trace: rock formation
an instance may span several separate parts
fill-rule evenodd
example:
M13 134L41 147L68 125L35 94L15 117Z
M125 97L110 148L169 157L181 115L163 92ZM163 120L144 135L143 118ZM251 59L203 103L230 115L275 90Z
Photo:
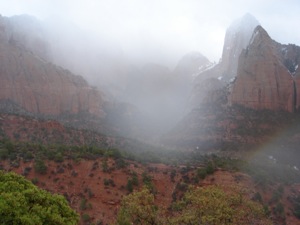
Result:
M189 100L191 108L197 108L204 103L202 95L208 96L204 98L208 101L210 94L217 95L213 92L221 93L223 88L229 83L233 81L237 74L237 71L239 56L243 49L247 47L250 39L255 28L259 23L252 15L247 14L233 22L229 27L226 32L224 44L223 49L222 58L218 64L213 64L201 71L195 79L194 86L194 90L193 90ZM198 87L202 87L206 79L210 79L209 85L203 89ZM212 100L217 98L209 98ZM213 89L209 89L210 86ZM207 101L204 102L208 103Z
M0 16L0 36L1 42L10 43L28 51L41 58L48 61L50 60L50 46L45 37L46 37L45 31L41 24L38 20L31 16L27 15L22 15L20 16L14 16L9 18Z
M223 80L227 82L233 78L237 75L237 70L239 57L243 49L247 48L249 42L254 30L259 24L259 22L252 15L248 13L243 16L242 18L238 19L232 23L229 27L226 32L223 49L222 55L222 59L220 63L222 68L222 73L221 75Z
M292 44L284 45L272 40L267 33L261 26L257 26L249 37L249 33L240 31L235 33L228 32L233 29L228 29L224 46L222 60L211 68L199 74L196 79L191 97L191 111L178 124L175 128L162 138L162 142L174 146L182 146L189 149L194 149L210 150L234 150L249 149L259 143L263 143L269 137L292 121L298 115L288 113L300 111L300 47ZM244 26L238 26L241 30Z
M237 104L254 109L268 109L278 111L282 110L285 111L294 112L298 105L296 106L298 83L294 81L293 75L296 71L296 58L300 56L299 52L293 51L293 53L288 50L292 46L284 46L272 40L264 29L259 25L255 30L248 46L240 55L236 80L233 85L229 100L231 104ZM280 54L280 52L285 51L285 54ZM292 55L295 57L288 57L288 55Z
M17 31L10 27L10 21L0 18L0 78L1 82L0 95L0 100L5 101L10 100L24 109L29 112L36 114L48 116L58 116L62 114L76 114L84 112L100 117L104 116L103 107L103 97L98 90L89 86L87 82L82 77L74 75L69 71L54 65L42 59L42 52L39 57L30 50L26 46L22 44L26 42L26 37L21 38L16 35ZM35 50L40 48L42 41L36 40L31 43Z

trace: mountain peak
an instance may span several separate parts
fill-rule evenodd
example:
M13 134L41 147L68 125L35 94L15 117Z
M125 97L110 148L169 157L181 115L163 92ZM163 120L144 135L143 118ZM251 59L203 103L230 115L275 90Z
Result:
M256 26L257 26L260 24L258 20L252 15L250 13L246 13L245 15L239 18L232 22L228 29L229 30L235 31L238 32L240 31L249 32L253 33L252 32Z
M271 39L268 33L267 32L262 26L258 25L254 30L251 38L249 42L249 45L251 45L255 42L265 40L269 40Z
M186 70L186 68L189 68L193 70L198 70L199 66L210 64L210 61L203 55L199 52L197 51L193 51L184 55L179 61L176 68L177 70L180 69Z
M254 30L259 24L255 17L248 13L242 17L234 21L229 27L226 32L222 56L222 66L224 70L223 76L225 81L229 81L231 79L236 76L238 61L239 56L243 49L247 48L247 47L252 36Z

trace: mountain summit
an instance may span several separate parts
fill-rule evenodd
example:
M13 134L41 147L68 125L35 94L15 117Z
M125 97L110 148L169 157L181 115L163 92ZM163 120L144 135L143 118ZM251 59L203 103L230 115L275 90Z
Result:
M268 109L277 111L280 110L293 112L299 107L296 103L298 88L299 90L298 83L295 81L292 73L296 72L295 69L290 66L294 64L298 66L300 54L300 47L296 47L292 48L288 46L280 44L272 40L266 31L259 25L254 31L248 47L240 54L236 80L233 86L231 95L230 96L230 103L242 105L249 108L258 109ZM298 57L289 58L288 55ZM286 59L282 56L286 55ZM286 63L290 61L293 63Z
M248 13L243 16L243 17L238 19L232 23L229 27L226 32L223 49L222 58L223 75L223 79L227 81L236 76L237 72L238 62L239 56L244 48L245 49L248 45L254 30L259 24L259 23L255 17Z

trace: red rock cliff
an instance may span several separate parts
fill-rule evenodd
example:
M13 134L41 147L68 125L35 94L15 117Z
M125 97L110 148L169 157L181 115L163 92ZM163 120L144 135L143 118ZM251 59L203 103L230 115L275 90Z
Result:
M283 63L277 51L275 43L261 26L258 26L255 30L249 44L248 48L241 53L239 60L237 76L230 95L229 100L231 104L236 104L255 109L259 109L282 110L292 112L294 111L295 93L294 81L290 72Z
M80 112L86 112L100 117L104 115L103 108L103 100L101 94L95 89L90 87L82 77L73 75L68 71L45 61L35 55L13 41L7 41L6 35L5 24L1 24L0 37L0 81L1 86L0 91L0 100L11 100L19 105L29 112L46 115L59 115L63 113L67 113L76 114Z

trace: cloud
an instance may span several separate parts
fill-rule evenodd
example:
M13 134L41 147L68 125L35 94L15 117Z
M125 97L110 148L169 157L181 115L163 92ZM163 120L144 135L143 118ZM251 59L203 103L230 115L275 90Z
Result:
M213 61L217 61L221 56L223 41L226 29L232 21L248 12L255 16L269 33L273 39L283 43L291 43L300 44L300 31L297 27L300 20L300 5L297 0L247 0L243 1L237 0L230 0L226 1L220 0L211 1L189 0L182 1L178 0L111 0L107 1L101 0L19 0L1 1L0 2L1 14L7 16L26 13L33 15L41 19L45 19L50 16L56 15L74 22L84 29L91 31L120 43L125 52L129 52L133 60L140 58L147 58L147 53L152 60L162 60L167 57L166 63L173 65L183 54L196 49Z

